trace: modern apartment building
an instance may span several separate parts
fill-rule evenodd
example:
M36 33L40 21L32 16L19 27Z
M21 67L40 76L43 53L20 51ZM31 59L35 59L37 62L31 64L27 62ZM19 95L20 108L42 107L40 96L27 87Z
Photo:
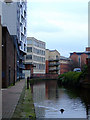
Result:
M26 1L24 0L25 1L20 0L19 2L2 2L2 15L1 20L2 26L8 27L7 28L8 30L13 39L17 52L17 60L16 58L17 62L17 79L22 78L24 77L23 70L25 67L23 63L24 59L24 55L26 54L27 50L27 41L26 37L27 39L26 34L26 23L27 19L26 16L27 12L27 8Z
M25 62L26 64L30 63L28 64L32 64L36 67L33 68L33 75L38 74L45 74L45 45L46 47L45 42L35 39L37 38L32 37L28 37L27 40L27 54L25 58Z
M46 74L60 74L60 53L56 50L52 50L46 49Z

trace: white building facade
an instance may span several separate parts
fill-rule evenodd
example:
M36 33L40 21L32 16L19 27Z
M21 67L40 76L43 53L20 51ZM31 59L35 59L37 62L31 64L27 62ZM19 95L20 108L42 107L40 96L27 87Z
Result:
M27 8L26 10L27 5L26 7L26 2L20 2L22 1L18 2L6 3L4 1L2 4L2 19L1 17L2 21L1 19L2 23L2 26L7 26L7 27L9 31L10 35L14 35L15 36L16 34L18 44L20 45L19 47L21 51L26 52L27 52L27 46L26 31L26 12Z
M33 74L45 74L45 45L46 47L45 42L35 39L37 38L32 37L28 37L27 40L27 54L25 59L25 63L29 63L34 65L35 67L33 69Z

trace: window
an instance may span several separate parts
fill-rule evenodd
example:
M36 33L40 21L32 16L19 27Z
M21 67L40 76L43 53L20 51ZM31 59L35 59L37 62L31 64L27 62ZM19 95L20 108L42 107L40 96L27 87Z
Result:
M27 40L27 44L33 44L33 41L31 40Z
M27 52L32 52L32 47L27 47Z
M78 56L78 63L80 67L81 65L81 56Z
M56 59L59 59L59 57L60 56L56 55Z
M26 59L29 60L33 59L32 58L32 55L26 55Z

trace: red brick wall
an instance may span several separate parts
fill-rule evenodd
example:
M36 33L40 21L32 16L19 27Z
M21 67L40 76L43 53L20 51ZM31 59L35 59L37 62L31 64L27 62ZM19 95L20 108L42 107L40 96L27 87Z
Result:
M15 83L17 79L17 52L16 47L14 52L15 56L14 59L15 57L15 61L13 62L15 62L14 66L16 67L14 67L15 73Z
M46 61L46 74L50 73L49 72L49 63L47 59Z
M37 78L46 79L57 79L58 78L58 74L33 74L33 78Z
M86 58L89 56L85 54L82 54L81 57L81 66L85 64L86 64Z
M90 51L90 47L88 47L87 46L86 51Z
M81 56L81 68L85 63L86 65L86 58L89 56L87 54L83 53L80 55L75 54L77 53L73 53L73 55L69 57L74 61L76 62L80 62L78 60L78 56Z
M27 64L25 66L25 70L30 70L31 73L30 73L32 77L33 73L33 65Z
M13 40L10 35L6 27L3 27L2 30L2 43L3 41L2 45L3 43L2 54L2 70L3 74L2 79L2 87L8 87L10 85L15 83L16 79L16 69L18 69L14 67L16 67L16 61L14 60L18 59L15 57L17 56L16 53L16 49L15 49Z
M78 55L74 52L72 56L69 57L74 61L78 62Z
M61 63L60 66L60 74L64 74L63 73L69 72L69 64L67 64Z

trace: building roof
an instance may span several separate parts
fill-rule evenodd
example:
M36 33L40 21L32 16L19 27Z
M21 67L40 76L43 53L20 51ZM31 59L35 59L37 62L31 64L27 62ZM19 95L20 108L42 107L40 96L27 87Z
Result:
M65 56L60 56L60 60L69 60L67 61L71 60L71 58L63 57Z
M90 55L90 51L86 51L84 52L76 52L70 53L70 57L71 56L74 54L81 55L81 54L85 54Z
M59 53L60 54L56 49L54 50L45 49L51 52L55 52L55 51Z
M44 43L45 45L45 42L40 40L38 40L34 37L27 37L27 40L33 40Z

